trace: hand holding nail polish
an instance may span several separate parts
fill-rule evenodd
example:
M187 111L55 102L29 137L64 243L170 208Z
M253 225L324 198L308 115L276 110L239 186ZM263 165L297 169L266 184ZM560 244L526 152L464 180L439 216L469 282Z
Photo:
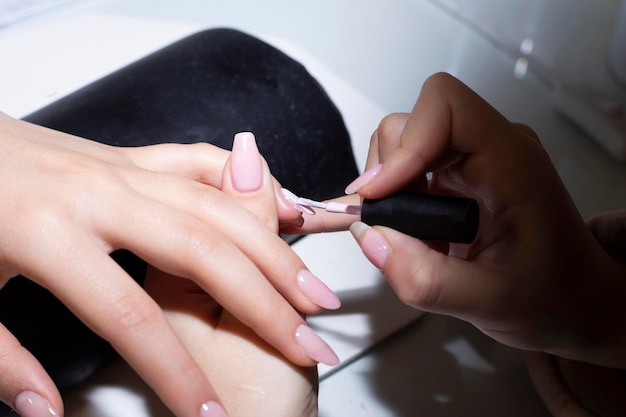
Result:
M284 190L297 207L304 213L312 215L316 213L311 207L320 208L329 213L338 213L359 216L362 222L372 225L386 226L418 239L433 241L465 243L471 243L474 239L478 230L479 218L478 204L474 199L408 192L399 192L386 197L374 200L364 199L360 205L347 204L335 201L331 201L326 203L295 196L291 192Z
M626 310L626 267L623 260L625 213L619 211L600 216L585 224L537 135L527 126L511 123L460 81L446 74L436 74L426 81L411 114L395 114L387 116L373 135L366 172L346 188L360 195L348 204L360 204L359 200L384 202L398 193L463 196L475 200L473 210L481 216L475 239L460 239L464 243L421 241L392 229L355 222L350 229L367 258L380 269L401 300L424 311L450 315L470 322L486 334L510 346L560 356L559 363L581 362L602 374L604 367L626 369L626 338L622 337ZM559 416L564 407L561 401L553 409ZM433 221L432 227L444 229ZM542 371L537 380L546 378Z

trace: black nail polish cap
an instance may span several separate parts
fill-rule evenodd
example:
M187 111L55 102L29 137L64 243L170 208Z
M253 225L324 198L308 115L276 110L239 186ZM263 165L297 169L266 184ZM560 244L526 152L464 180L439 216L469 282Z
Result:
M479 222L479 211L477 202L473 199L438 195L403 192L399 192L388 197L370 200L364 200L362 205L361 220L369 225L380 225L389 227L422 240L462 243L470 243L475 239Z

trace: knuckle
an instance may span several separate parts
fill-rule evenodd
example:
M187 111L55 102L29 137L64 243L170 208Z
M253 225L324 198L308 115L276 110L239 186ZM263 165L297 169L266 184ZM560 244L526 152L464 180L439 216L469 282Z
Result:
M0 227L0 233L3 237L0 241L0 289L11 279L21 273L26 273L27 270L32 272L33 265L37 264L36 259L41 258L50 258L60 251L63 246L69 245L68 241L63 237L67 235L68 225L68 218L60 209L48 207L40 207L36 205L28 210L17 210L12 217L10 223Z
M219 213L225 205L229 204L230 200L221 190L210 187L203 187L197 184L198 190L203 190L194 196L195 200L194 204L200 214L201 213L208 214Z
M188 252L190 258L187 262L192 262L192 259L196 259L199 257L203 259L214 259L219 243L216 233L207 233L195 229L191 229L186 232L189 251Z
M439 87L448 85L451 83L458 83L458 81L455 77L450 74L446 72L437 72L427 77L423 85L423 89L433 88L437 89Z
M129 331L142 327L149 326L158 321L162 315L162 312L156 303L149 297L135 294L126 294L111 303L111 313L115 321L122 330Z
M412 279L406 280L402 280L398 293L400 300L406 304L424 309L432 309L437 305L441 292L441 286L437 284L436 273L432 265L424 262L415 264L409 274Z
M289 321L291 316L289 310L293 309L285 303L278 302L272 297L259 297L255 303L254 310L254 314L249 317L249 319L242 318L242 322L252 328L257 329L268 329L267 324L278 321L282 322Z
M216 149L215 145L205 142L194 142L196 143L181 145L187 147L191 151L192 155L199 155L203 156L206 154L208 154Z
M540 140L539 136L533 128L528 125L523 123L516 122L512 124L519 130L534 141L540 142Z
M408 114L402 113L392 113L385 116L381 121L376 131L377 136L380 143L384 143L391 140L397 141L399 138L405 126L408 119Z
M200 268L210 268L223 261L228 251L227 247L231 245L230 241L216 229L210 232L205 228L199 228L193 225L181 225L177 232L181 234L178 240L180 243L171 255L175 262L168 267L173 268L167 272L186 278L194 278L197 274L201 273Z
M68 216L60 209L56 207L44 206L16 215L13 220L14 239L15 243L22 242L30 246L34 242L39 242L41 243L58 241L59 236L63 236Z

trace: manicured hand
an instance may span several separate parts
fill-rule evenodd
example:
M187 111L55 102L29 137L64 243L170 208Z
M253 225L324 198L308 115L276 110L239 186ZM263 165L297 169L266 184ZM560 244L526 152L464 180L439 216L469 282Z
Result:
M257 416L261 415L281 417L317 417L317 373L315 367L302 367L289 363L283 355L258 336L253 330L238 320L192 281L170 276L152 268L147 277L146 288L164 310L178 336L211 381L231 417ZM252 212L275 234L279 230L276 212L276 199L269 170L259 155L254 156L254 161L244 160L243 170L236 164L241 163L237 145L240 140L254 148L252 134L242 134L237 137L234 151L224 170L222 186L223 191ZM307 273L303 273L298 283L315 291L306 291L320 304L330 308L339 307L339 300L321 282ZM307 339L309 330L303 326L299 342L303 351L326 362L336 362L334 355L318 338ZM242 183L247 185L250 166L261 173L262 182L249 181L254 185L242 188ZM284 326L283 313L277 309L271 322L276 327ZM227 274L222 279L238 281L238 277ZM241 291L249 292L248 288L242 286ZM268 304L263 308L273 308Z
M314 366L320 358L311 356L300 347L296 334L304 321L300 313L315 313L322 309L297 286L298 277L307 268L287 245L255 215L219 189L224 165L230 153L209 145L161 145L143 148L115 148L29 124L0 113L0 189L4 198L0 210L0 285L20 273L48 289L93 330L108 341L153 388L169 408L178 416L210 416L211 407L219 405L218 397L205 375L176 335L158 304L107 255L120 247L130 250L161 271L193 281L244 324L252 329L289 360L300 366ZM25 416L63 414L62 400L53 383L36 359L4 328L0 328L0 398ZM298 222L301 214L284 202L278 193L278 212L282 222ZM281 316L280 325L276 325L276 316Z

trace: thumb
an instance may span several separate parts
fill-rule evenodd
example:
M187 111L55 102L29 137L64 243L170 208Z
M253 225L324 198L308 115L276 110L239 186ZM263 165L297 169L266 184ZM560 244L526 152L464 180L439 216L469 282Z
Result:
M473 306L480 305L490 291L488 272L472 265L468 261L441 253L424 242L389 228L378 226L371 227L361 222L356 222L349 228L365 255L383 274L401 301L406 304L425 311L450 315L468 320L467 313L472 311Z

